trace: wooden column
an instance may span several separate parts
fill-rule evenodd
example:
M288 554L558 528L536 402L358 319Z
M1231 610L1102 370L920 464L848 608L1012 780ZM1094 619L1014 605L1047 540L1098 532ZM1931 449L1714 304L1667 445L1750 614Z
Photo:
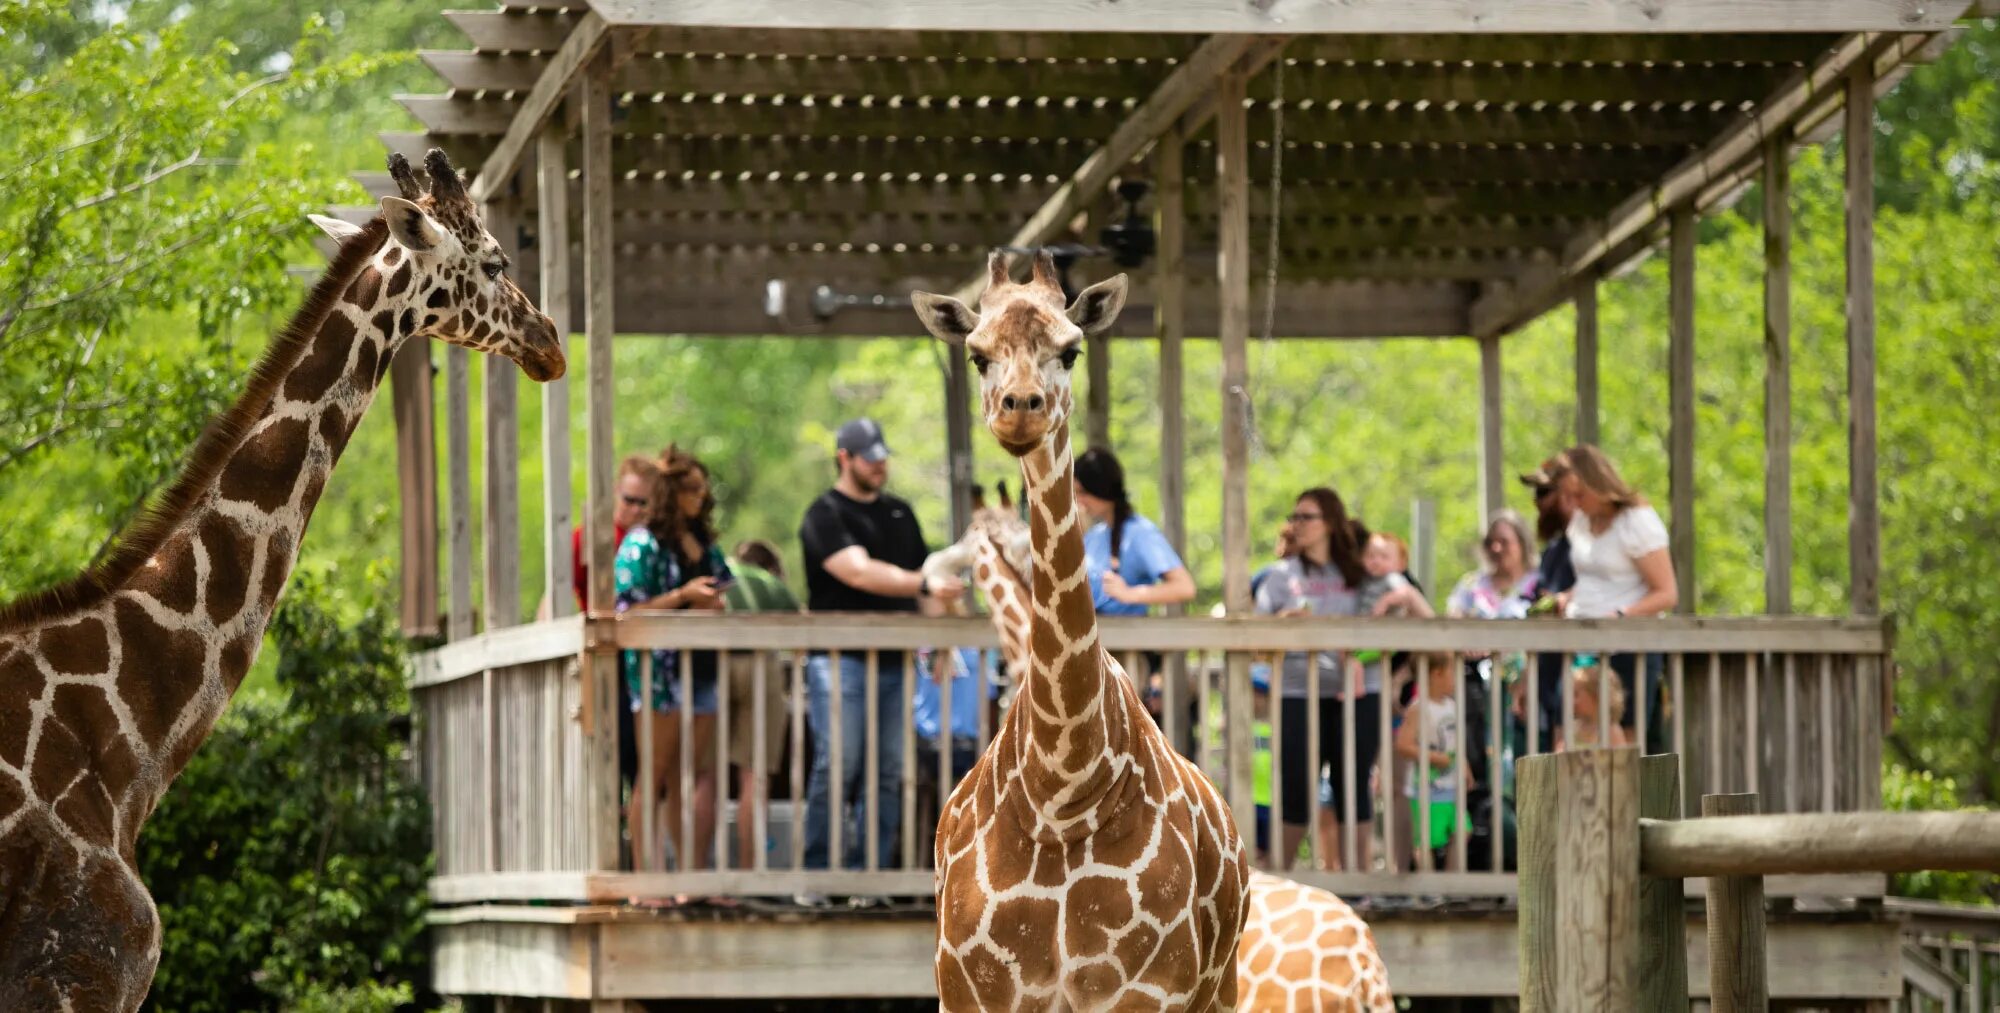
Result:
M1846 306L1848 361L1850 508L1849 527L1851 610L1857 615L1874 615L1880 612L1879 581L1880 568L1876 417L1876 329L1873 228L1874 220L1874 94L1871 67L1865 62L1857 66L1847 81L1845 139L1846 165Z
M943 405L948 446L948 476L953 538L961 536L970 522L973 509L971 491L974 478L971 395L969 391L970 373L966 352L961 348L951 348L945 353L946 367L943 385Z
M462 345L446 345L448 544L449 593L448 635L451 640L461 640L473 635L471 536L470 519L472 508L470 469L470 354Z
M1185 441L1183 345L1185 333L1185 135L1178 122L1161 134L1153 150L1156 221L1155 277L1153 283L1159 363L1158 392L1161 416L1159 470L1161 525L1168 542L1185 561L1187 552L1185 505ZM1163 728L1172 744L1185 754L1191 751L1191 728L1187 727L1187 656L1178 652L1166 655L1163 676ZM1167 615L1185 614L1183 604L1167 607Z
M1762 876L1716 876L1707 878L1706 915L1710 968L1710 1002L1713 1013L1763 1013L1769 1008L1765 939L1764 893ZM1758 795L1754 794L1709 794L1702 797L1701 813L1704 818L1751 815L1758 812Z
M1483 530L1491 516L1505 507L1505 492L1502 426L1502 381L1500 339L1496 334L1480 338L1480 384L1479 463L1481 486L1481 526Z
M1678 612L1693 612L1695 603L1695 561L1696 535L1694 523L1695 482L1694 477L1695 407L1694 372L1694 287L1696 220L1692 209L1684 206L1674 209L1670 218L1670 346L1669 351L1670 399L1669 463L1671 510L1670 528L1672 564L1679 590Z
M1688 1010L1687 927L1684 881L1677 878L1645 876L1640 883L1640 1013L1684 1013ZM1663 753L1640 758L1640 818L1678 820L1681 812L1681 787L1678 754Z
M483 513L483 626L488 632L518 624L520 589L518 367L502 356L482 356L484 422L482 491ZM517 197L511 185L499 189L483 208L487 228L511 258L518 246Z
M1085 359L1089 379L1086 395L1086 441L1088 446L1110 448L1110 373L1112 338L1108 332L1088 337Z
M1557 1010L1630 1010L1638 1007L1639 841L1639 757L1636 749L1584 749L1556 755L1557 804L1555 817Z
M1556 756L1550 753L1519 758L1516 763L1519 915L1517 932L1520 975L1520 1008L1523 1013L1553 1013L1556 1009L1556 839L1557 811Z
M1791 225L1788 150L1781 138L1766 143L1762 167L1764 246L1764 338L1766 375L1764 417L1765 457L1765 496L1764 513L1766 613L1777 616L1792 612L1791 460L1790 273Z
M1436 582L1437 502L1433 497L1421 496L1413 499L1410 544L1412 574L1423 587L1426 593L1435 594L1438 589Z
M1220 252L1218 259L1219 336L1222 353L1222 410L1224 599L1230 616L1246 615L1251 607L1248 580L1249 547L1247 510L1248 422L1247 356L1250 286L1248 200L1248 138L1244 102L1248 75L1234 68L1217 81L1216 143ZM1255 818L1250 765L1245 761L1252 753L1251 691L1246 654L1227 655L1225 698L1230 800L1240 833L1253 833Z
M585 287L587 473L584 545L589 553L588 613L596 617L613 611L614 504L616 460L613 425L614 273L611 143L611 53L601 50L584 71L581 87L583 203L583 280ZM584 673L590 775L593 856L599 869L619 868L618 655L613 650L589 650Z
M1597 445L1601 443L1599 424L1599 324L1597 278L1593 275L1577 280L1573 299L1575 312L1574 361L1576 396L1576 438L1579 443Z
M407 637L433 637L440 634L438 549L438 485L435 434L434 376L430 341L410 339L398 350L391 367L391 397L396 433L401 526L401 627Z
M571 579L572 566L571 447L569 374L541 386L542 407L544 590L553 617L572 615L578 610ZM566 125L559 113L545 126L537 141L538 241L541 286L539 306L553 321L567 358L570 346L571 285L569 243Z

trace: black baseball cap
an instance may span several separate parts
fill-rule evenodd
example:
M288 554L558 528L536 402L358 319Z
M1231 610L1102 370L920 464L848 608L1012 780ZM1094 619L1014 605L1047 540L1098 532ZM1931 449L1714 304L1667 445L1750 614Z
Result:
M890 451L883 439L880 425L872 418L862 417L845 422L838 431L836 441L836 450L843 450L860 459L872 463L883 461L890 455Z

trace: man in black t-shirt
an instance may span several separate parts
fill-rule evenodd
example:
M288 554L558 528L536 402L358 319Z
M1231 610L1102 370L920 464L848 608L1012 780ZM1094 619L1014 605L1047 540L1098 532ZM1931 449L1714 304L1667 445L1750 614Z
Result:
M938 614L964 590L957 577L926 578L917 571L929 553L914 511L906 501L882 491L887 479L889 450L874 419L860 418L842 425L836 439L837 482L807 509L799 531L805 564L809 612L919 612ZM805 866L824 869L830 865L831 707L831 679L840 678L843 798L850 813L842 813L843 865L863 869L867 821L874 818L878 831L877 867L890 867L898 839L902 761L902 653L883 651L877 656L877 784L862 785L866 744L866 662L863 653L809 656L805 680L815 748L806 801Z

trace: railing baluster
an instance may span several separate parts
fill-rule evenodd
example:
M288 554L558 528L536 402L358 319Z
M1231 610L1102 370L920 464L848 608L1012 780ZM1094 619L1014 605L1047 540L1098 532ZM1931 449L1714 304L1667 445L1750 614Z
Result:
M1560 673L1561 705L1560 727L1563 750L1574 750L1576 746L1574 730L1575 716L1575 681L1573 677L1574 655L1568 652L1562 652ZM1604 709L1602 697L1606 695L1600 685L1600 710Z
M678 752L679 778L679 796L677 800L681 832L675 841L677 870L685 873L700 866L694 857L700 848L695 839L694 768L695 751L692 725L693 713L692 700L692 650L683 649L678 652L679 664L679 680L677 706L680 735Z
M975 673L976 727L977 756L983 756L991 737L990 719L991 699L989 668L989 659L985 650L979 650L975 656L978 660Z
M1430 807L1432 799L1432 775L1429 755L1431 742L1431 717L1428 705L1429 654L1419 654L1417 658L1416 688L1414 714L1417 724L1416 736L1418 753L1412 776L1415 780L1416 805L1416 868L1421 872L1434 872L1435 857L1431 846L1434 830ZM1384 683L1385 692L1390 681L1385 674ZM1394 778L1389 778L1387 782L1393 784ZM1399 857L1390 864L1400 862Z
M1307 803L1305 815L1307 832L1312 842L1313 865L1318 868L1331 868L1330 858L1334 842L1323 840L1317 815L1319 806L1318 792L1322 751L1321 704L1322 694L1321 677L1324 652L1313 650L1308 652L1305 710L1306 724L1306 765L1299 774L1304 780ZM1282 798L1274 781L1273 792L1278 813L1273 822L1274 831L1282 824ZM1284 856L1278 868L1289 869L1296 860L1296 851Z
M1819 698L1821 789L1821 811L1829 813L1837 811L1834 722L1832 655L1823 653L1819 657Z
M755 871L767 871L769 866L766 843L769 839L768 816L768 796L769 774L766 756L769 747L767 725L769 703L767 686L769 651L755 651L752 660L752 790L739 799L739 821L742 817L741 805L752 805L752 855L747 857Z
M880 792L879 652L871 648L866 655L864 691L863 789L866 804L863 810L865 823L863 829L865 851L864 867L868 872L880 869L880 815L883 802Z
M1504 749L1505 736L1502 700L1504 689L1504 659L1495 651L1490 662L1487 682L1488 714L1487 733L1488 741L1487 788L1492 802L1490 806L1490 871L1496 874L1504 871L1503 809ZM1530 678L1532 674L1524 671L1524 678Z
M900 684L901 734L901 752L899 773L902 853L902 868L914 869L919 867L918 852L919 840L916 815L916 739L914 725L914 658L911 652L903 652Z
M1783 655L1784 673L1783 695L1784 717L1783 727L1784 743L1784 802L1786 812L1797 813L1801 811L1798 736L1798 688L1796 666L1797 654L1788 652Z
M1634 702L1635 730L1634 740L1641 757L1647 755L1648 726L1652 704L1650 697L1650 654L1639 653L1635 656L1635 682L1634 691L1637 695Z
M1395 810L1397 791L1396 771L1398 767L1393 741L1394 681L1388 665L1393 654L1385 654L1384 663L1383 689L1378 693L1377 722L1378 745L1376 762L1378 766L1377 781L1381 788L1383 803L1377 810L1382 832L1387 867L1391 873L1401 874L1407 855L1399 854L1397 833L1398 817Z
M1609 748L1612 736L1611 730L1614 724L1622 724L1622 713L1615 713L1611 703L1613 682L1621 678L1610 663L1608 655L1600 655L1597 659L1598 677L1596 681L1596 712L1597 730L1595 748L1602 749ZM1642 688L1644 680L1643 655L1634 655L1635 685L1631 692L1643 695Z
M1358 872L1358 833L1356 825L1357 808L1356 709L1355 695L1365 683L1365 669L1358 672L1343 671L1342 716L1343 737L1342 776L1342 872Z
M829 760L828 850L827 865L828 869L841 869L845 867L844 837L845 823L844 706L844 654L837 652L829 653L829 719L825 730Z
M1210 674L1208 652L1198 650L1195 654L1197 675L1196 684L1196 710L1194 733L1194 743L1197 766L1213 779L1214 771L1209 741L1210 721Z
M1679 758L1679 775L1685 787L1688 777L1688 758L1686 744L1686 728L1687 698L1685 690L1685 654L1677 651L1670 657L1673 700L1673 728L1672 733L1674 752ZM1688 799L1695 794L1683 789L1680 818L1687 818L1690 812Z
M1720 653L1710 651L1707 675L1707 699L1706 703L1707 727L1705 738L1705 748L1708 764L1708 783L1701 794L1724 794L1722 768L1723 757L1720 708L1721 696Z
M1542 721L1540 703L1539 652L1527 652L1524 673L1524 719L1527 731L1523 755L1532 756L1539 754L1540 725Z
M1452 820L1453 856L1451 870L1457 872L1469 871L1467 794L1470 787L1466 774L1471 767L1468 761L1466 727L1469 717L1464 664L1460 656L1455 653L1450 656L1453 664L1455 711L1457 717L1454 750L1454 814Z
M729 677L730 652L718 650L716 654L717 710L714 720L715 732L715 766L712 771L715 781L715 814L713 840L715 851L714 868L725 869L730 867L728 859L728 820L724 818L729 794L729 772L730 721L732 706ZM738 820L743 819L739 803Z
M1282 651L1276 655L1268 676L1265 712L1270 732L1268 746L1270 765L1268 785L1271 808L1267 817L1269 852L1266 856L1266 868L1282 871L1289 867L1288 856L1281 860L1280 853L1283 847L1282 816L1283 787L1285 778L1283 744L1283 709L1281 699L1282 676L1286 655Z
M640 709L634 720L638 741L639 761L636 781L637 803L630 808L639 815L629 830L637 857L633 863L635 872L651 871L664 866L664 852L658 845L656 830L658 823L658 787L655 776L656 751L653 684L655 659L653 650L640 651Z
M1755 651L1745 652L1744 700L1746 732L1744 739L1747 793L1758 794L1760 790L1761 729L1760 725L1759 654Z
M932 677L938 688L938 732L935 744L937 752L938 805L940 817L954 787L953 746L953 730L952 723L956 659L955 655L945 659L946 663L941 665L935 653L930 668Z
M804 681L804 674L809 655L804 651L796 651L791 657L789 788L791 815L788 825L792 870L803 869L806 828L806 808L805 749L807 717Z

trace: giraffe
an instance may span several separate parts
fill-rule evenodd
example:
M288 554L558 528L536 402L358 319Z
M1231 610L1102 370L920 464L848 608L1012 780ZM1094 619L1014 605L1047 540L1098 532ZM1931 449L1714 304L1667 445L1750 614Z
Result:
M537 382L560 378L567 365L555 327L503 273L508 262L442 151L428 153L429 193L400 154L388 162L402 196L383 197L380 216L359 227L315 217L342 245L288 326L275 337L236 402L206 427L171 485L152 508L126 529L103 561L68 582L0 607L0 1010L134 1010L148 990L160 955L160 919L134 865L137 835L165 792L211 729L253 661L314 507L338 457L404 341L433 338L508 357Z
M1387 973L1368 926L1345 902L1330 892L1260 871L1250 875L1248 913L1237 951L1238 998L1243 1010L1273 1013L1389 1013L1395 1009Z
M936 844L937 984L943 1010L1233 1009L1237 984L1232 961L1244 911L1248 863L1230 813L1216 788L1157 731L1128 680L1100 643L1083 564L1082 517L1075 503L1068 417L1073 405L1069 374L1086 334L1107 330L1123 305L1127 283L1123 274L1091 286L1067 307L1049 254L1037 254L1031 280L1017 285L1008 276L1004 253L989 258L990 281L976 312L953 298L914 292L913 307L934 336L965 349L980 377L987 429L1021 464L1033 555L1029 675L988 749L947 801Z
M977 485L973 489L974 510L964 534L955 543L928 556L920 569L929 578L971 570L998 633L1010 691L1028 673L1030 616L1028 577L1031 567L1029 530L1015 511L1004 482L997 483L998 506L987 506ZM947 606L954 615L969 615L963 597Z

